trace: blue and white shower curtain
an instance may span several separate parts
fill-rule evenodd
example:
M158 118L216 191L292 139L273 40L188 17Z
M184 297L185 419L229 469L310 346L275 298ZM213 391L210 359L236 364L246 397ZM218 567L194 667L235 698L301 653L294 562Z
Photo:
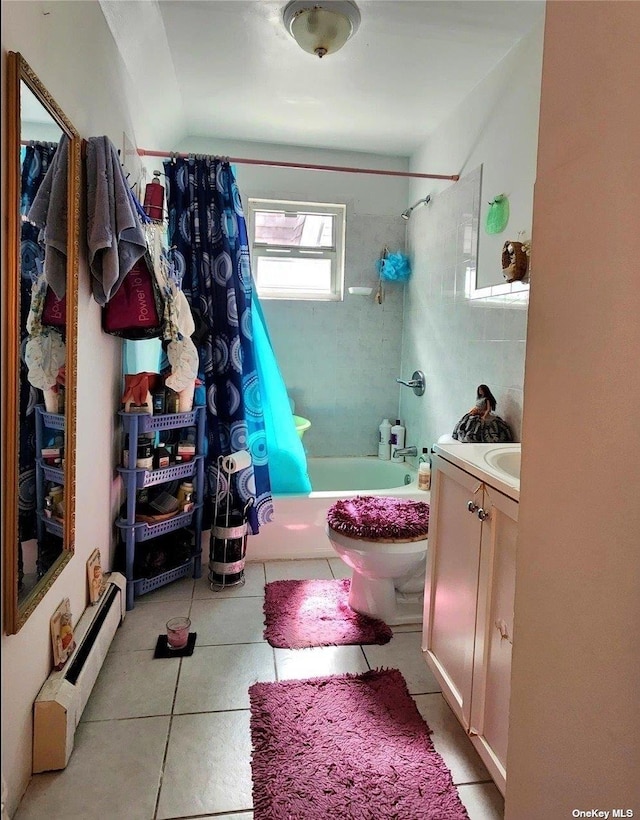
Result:
M216 157L175 158L165 162L169 216L169 244L172 248L175 271L196 319L197 330L194 339L199 351L201 375L205 385L207 414L207 444L206 469L211 497L226 491L232 492L232 506L240 512L252 498L255 502L248 510L249 530L256 535L261 525L271 520L273 511L266 436L254 347L252 323L252 283L246 226L239 192L229 163ZM240 450L249 450L253 465L231 476L231 488L227 487L225 474L218 475L218 458ZM205 527L209 519L205 508Z

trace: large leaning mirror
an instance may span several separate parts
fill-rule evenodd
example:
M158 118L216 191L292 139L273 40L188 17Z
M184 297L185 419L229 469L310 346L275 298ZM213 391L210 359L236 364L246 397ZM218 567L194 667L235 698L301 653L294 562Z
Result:
M3 307L4 347L3 378L4 417L3 574L4 630L8 635L18 632L73 555L75 531L75 470L77 302L81 150L80 135L20 54L7 53L6 178L7 211L6 262L3 277Z

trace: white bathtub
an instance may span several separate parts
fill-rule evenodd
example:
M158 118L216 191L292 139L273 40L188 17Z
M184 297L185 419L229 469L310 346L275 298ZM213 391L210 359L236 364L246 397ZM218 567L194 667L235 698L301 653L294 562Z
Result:
M313 489L310 494L278 496L274 497L274 518L272 522L263 526L258 536L249 536L247 543L246 561L259 561L280 559L337 557L325 532L326 515L329 508L336 499L357 495L379 495L402 496L428 502L430 493L417 489L417 472L407 463L396 463L382 461L374 457L356 458L309 458L308 469ZM410 476L410 484L405 484L405 476Z

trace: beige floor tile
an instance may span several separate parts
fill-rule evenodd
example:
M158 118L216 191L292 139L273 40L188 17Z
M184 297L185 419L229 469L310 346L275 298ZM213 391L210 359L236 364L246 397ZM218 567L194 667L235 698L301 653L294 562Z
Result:
M461 799L467 810L470 820L503 820L504 814L504 799L493 782L481 784L463 785L457 787Z
M269 645L263 643L220 646L206 646L196 647L193 656L183 658L174 710L175 714L241 709L249 709L248 687L258 681L275 681L275 667L273 651Z
M269 582L279 580L320 580L324 579L329 580L333 579L333 575L327 559L312 559L308 560L274 561L265 563L266 580Z
M74 749L67 768L59 772L42 774L34 776L13 820L42 820L46 818L63 818L67 820L87 820L91 818L104 818L110 820L150 820L153 816L159 785L170 719L166 716L139 719L80 724L76 732Z
M180 666L180 658L154 659L152 650L141 650L128 652L112 652L107 655L82 717L82 721L96 721L114 719L144 717L155 715L170 715Z
M435 749L441 756L452 774L454 783L471 783L491 780L487 770L462 727L441 694L430 694L428 695L415 695L414 699L421 714L433 732L432 737Z
M404 676L410 693L415 694L421 694L439 692L440 687L423 659L421 651L421 632L402 633L394 632L394 636L389 643L381 646L375 645L363 646L363 650L371 668L385 667L390 668L398 668Z
M214 600L204 599L197 599L193 601L191 612L192 628L198 635L196 646L244 643L259 643L263 641L264 625L263 598L223 598Z
M191 605L191 599L177 599L173 601L149 602L143 605L137 603L134 609L127 613L124 621L118 629L110 648L110 652L126 651L146 649L155 649L159 634L166 634L166 622L171 618L179 616L189 616Z
M253 812L242 813L226 814L222 815L218 814L214 815L207 815L204 817L215 817L216 820L253 820Z
M304 679L337 674L366 672L368 667L360 646L337 646L335 647L322 647L291 650L287 649L274 649L278 680Z
M203 565L203 577L195 582L194 597L211 600L228 597L264 597L265 576L264 563L246 563L244 572L245 584L221 589L212 590L208 578L208 568Z
M250 762L251 747L248 710L191 715L178 715L173 718L157 816L158 820L169 818L227 812L252 810L252 786Z
M328 561L334 577L337 579L351 578L352 573L352 569L339 558L330 558Z

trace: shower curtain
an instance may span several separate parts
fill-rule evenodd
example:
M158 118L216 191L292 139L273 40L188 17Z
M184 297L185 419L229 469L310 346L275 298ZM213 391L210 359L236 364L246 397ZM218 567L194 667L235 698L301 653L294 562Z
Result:
M257 534L261 525L271 520L273 509L264 418L253 336L252 311L252 286L246 228L239 192L229 163L219 158L192 156L187 158L175 157L165 163L169 217L169 244L173 249L173 260L178 278L196 319L195 341L200 355L200 376L204 382L206 394L207 442L206 469L211 497L230 492L232 508L240 512L253 500L247 511L250 533ZM218 457L246 449L251 453L251 466L231 476L227 487L225 474L218 474ZM205 505L205 527L210 523L211 505Z
M269 460L268 464L272 489L275 494L294 494L311 492L311 485L307 471L306 455L300 438L296 430L286 388L275 357L261 305L254 291L252 299L254 340L257 365L261 388Z

